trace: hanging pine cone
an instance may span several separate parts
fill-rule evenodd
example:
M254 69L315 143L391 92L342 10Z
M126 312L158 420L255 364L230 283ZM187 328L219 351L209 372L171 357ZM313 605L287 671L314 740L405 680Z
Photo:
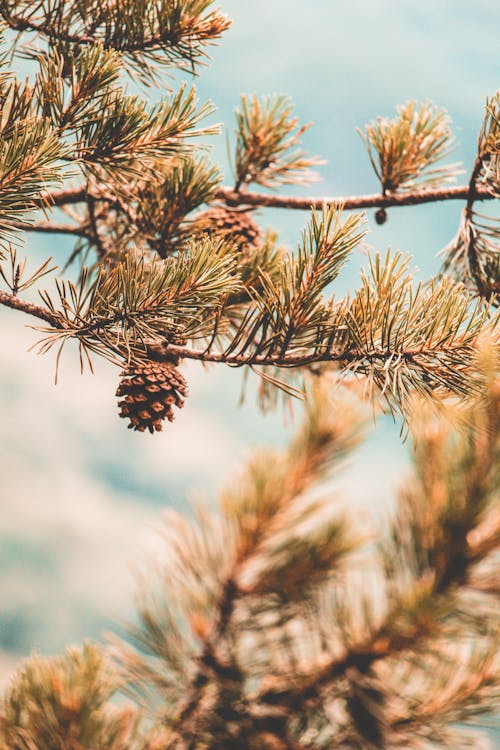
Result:
M231 209L218 205L210 208L197 216L193 220L193 234L198 235L208 234L233 241L241 252L250 250L258 246L262 238L262 233L260 228L249 213L245 211Z
M130 419L129 428L142 432L148 429L151 433L162 430L162 421L167 418L171 423L175 417L173 409L174 405L181 409L184 404L183 398L188 395L187 383L182 375L173 363L167 362L149 362L144 364L130 365L121 374L122 378L116 392L117 397L125 397L119 403L121 417Z

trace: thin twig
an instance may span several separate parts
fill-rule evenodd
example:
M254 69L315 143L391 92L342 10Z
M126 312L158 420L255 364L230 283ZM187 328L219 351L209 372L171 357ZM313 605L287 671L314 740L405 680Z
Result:
M72 205L86 202L87 198L87 186L79 186L77 187L45 193L38 199L31 199L30 204L35 208L44 208L59 207L67 205Z
M265 354L261 355L247 354L229 354L202 349L197 349L169 344L152 344L148 349L148 356L158 361L168 361L172 355L183 359L190 359L198 361L228 364L234 366L272 366L282 368L289 368L304 367L317 362L341 362L345 363L354 362L361 359L369 361L386 360L394 356L394 350L378 348L369 351L353 349L346 349L336 350L325 346L322 351L318 350L307 352L280 354ZM418 358L436 354L436 348L417 347L419 348L397 352L399 356L409 362L418 360ZM442 345L438 350L442 352L459 348L454 346Z
M492 291L485 282L482 272L476 245L475 231L473 225L473 206L476 199L476 194L477 190L476 185L477 180L480 175L483 165L484 155L478 152L471 175L465 211L465 223L469 227L468 238L467 256L470 272L475 283L478 291L481 296L487 298L491 295ZM490 194L491 198L495 197Z
M137 52L146 49L160 49L167 45L174 46L176 41L174 37L170 38L166 35L149 37L136 42L119 45L117 46L103 38L97 36L91 35L57 31L57 34L49 23L42 23L38 24L27 18L8 13L2 13L3 18L9 27L15 31L22 32L29 32L50 37L57 36L58 39L65 42L78 45L93 45L99 42L106 49L116 49L122 52L129 53Z
M98 229L96 212L95 209L95 198L87 192L87 196L88 212L91 232L90 236L94 241L98 254L101 259L105 258L107 251L103 239L100 234Z
M34 222L34 223L19 221L9 221L2 224L7 230L12 229L22 230L27 232L42 233L52 233L65 234L84 237L88 235L88 229L85 224L76 225L66 224L59 224L51 222Z
M35 317L48 323L53 327L57 329L61 329L62 325L58 317L42 306L27 301L20 298L16 295L0 290L0 304L18 310Z

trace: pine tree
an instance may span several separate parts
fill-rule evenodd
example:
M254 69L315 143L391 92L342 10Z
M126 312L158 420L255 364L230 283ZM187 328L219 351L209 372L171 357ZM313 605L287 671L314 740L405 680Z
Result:
M493 711L499 695L498 626L499 475L498 294L500 290L499 219L476 211L477 204L500 198L500 92L488 100L468 185L451 185L460 168L447 162L454 141L447 113L429 103L406 102L391 119L379 117L360 132L381 187L378 195L349 198L296 198L272 190L313 180L320 161L301 148L303 131L288 97L242 96L236 115L233 186L222 186L219 168L209 160L202 140L217 131L203 122L213 110L184 85L151 106L146 95L171 67L196 73L230 22L209 0L100 0L0 0L3 28L0 80L0 303L39 319L39 352L61 351L69 340L77 340L82 368L100 355L120 367L120 412L135 430L159 431L189 391L181 369L185 359L243 367L260 376L263 406L273 403L280 390L286 398L305 397L305 422L286 451L257 453L238 479L222 493L217 515L197 507L194 522L172 514L168 521L169 553L164 572L139 601L139 623L129 639L105 650L88 644L54 659L34 657L19 672L0 704L0 747L12 750L160 750L179 749L318 750L329 748L480 747L461 725ZM365 436L367 408L399 413L413 445L414 473L383 527L366 529L328 492L325 480ZM463 219L438 277L415 286L407 258L398 253L372 253L357 291L340 299L334 283L366 232L365 208L376 208L375 221L383 224L391 207L454 199L464 201ZM19 256L19 243L32 231L74 235L77 241L62 275L46 290L44 277L55 272L50 259L31 271ZM280 246L274 232L263 232L253 213L259 205L312 210L295 252ZM24 83L11 69L19 55L29 56L34 74ZM127 691L134 702L121 709L109 701L118 689ZM140 80L145 95L129 94L132 77ZM30 287L38 290L41 304L25 297Z

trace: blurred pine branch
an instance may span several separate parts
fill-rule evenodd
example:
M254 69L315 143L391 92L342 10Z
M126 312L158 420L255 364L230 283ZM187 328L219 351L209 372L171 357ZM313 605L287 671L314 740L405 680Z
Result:
M286 451L258 451L241 474L222 492L216 513L199 506L192 521L170 510L163 524L165 554L156 572L140 582L139 623L131 629L129 641L112 643L117 674L100 666L104 657L89 648L51 661L33 657L14 680L0 712L0 736L6 748L96 747L106 731L110 748L128 748L336 748L465 747L469 733L456 725L479 724L482 716L495 711L500 691L498 655L498 587L490 572L497 565L500 548L499 501L499 447L500 399L497 356L488 341L483 341L480 366L485 390L470 409L436 415L421 408L412 428L414 469L399 493L388 528L353 516L348 499L335 492L332 479L367 433L367 416L358 397L342 388L332 400L330 383L324 377L311 388L304 422ZM132 704L121 712L106 703L113 687L126 686Z

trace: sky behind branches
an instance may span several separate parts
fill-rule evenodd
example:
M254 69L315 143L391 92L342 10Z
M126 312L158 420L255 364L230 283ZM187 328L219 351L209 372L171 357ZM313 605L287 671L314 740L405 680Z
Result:
M69 350L63 360L59 385L53 385L54 358L41 359L26 351L37 339L21 314L0 310L1 367L0 372L0 569L2 612L0 616L0 677L7 678L12 664L35 648L50 653L87 636L96 637L117 619L131 617L132 571L158 543L154 529L165 506L185 507L187 495L195 491L209 498L254 445L280 445L290 433L291 418L281 412L264 417L256 411L253 386L249 388L244 406L239 408L242 372L190 364L186 371L192 393L176 422L154 437L130 432L116 414L117 371L99 362L95 376L79 376L76 352ZM352 0L348 3L334 0L221 0L220 5L235 22L197 82L201 99L211 98L219 110L213 119L227 124L225 133L214 141L214 158L224 164L226 184L230 182L226 143L233 135L233 112L241 93L289 93L301 122L315 122L304 138L307 149L329 161L321 170L322 182L290 193L344 195L377 191L377 183L356 128L379 115L393 115L394 107L409 99L430 100L449 111L458 143L454 158L470 169L486 96L494 93L499 81L498 37L500 10L497 0L440 0ZM383 251L389 246L411 252L423 278L439 270L436 253L451 239L458 225L461 204L449 204L392 209L386 225L378 228L370 217L369 244ZM359 504L383 504L404 471L405 451L400 442L398 425L384 419L338 484ZM294 246L307 219L306 212L261 211L261 223L279 230L283 242ZM33 264L51 254L63 263L70 245L47 237L31 237L28 248ZM338 283L339 294L355 287L366 258L360 251L351 261Z

